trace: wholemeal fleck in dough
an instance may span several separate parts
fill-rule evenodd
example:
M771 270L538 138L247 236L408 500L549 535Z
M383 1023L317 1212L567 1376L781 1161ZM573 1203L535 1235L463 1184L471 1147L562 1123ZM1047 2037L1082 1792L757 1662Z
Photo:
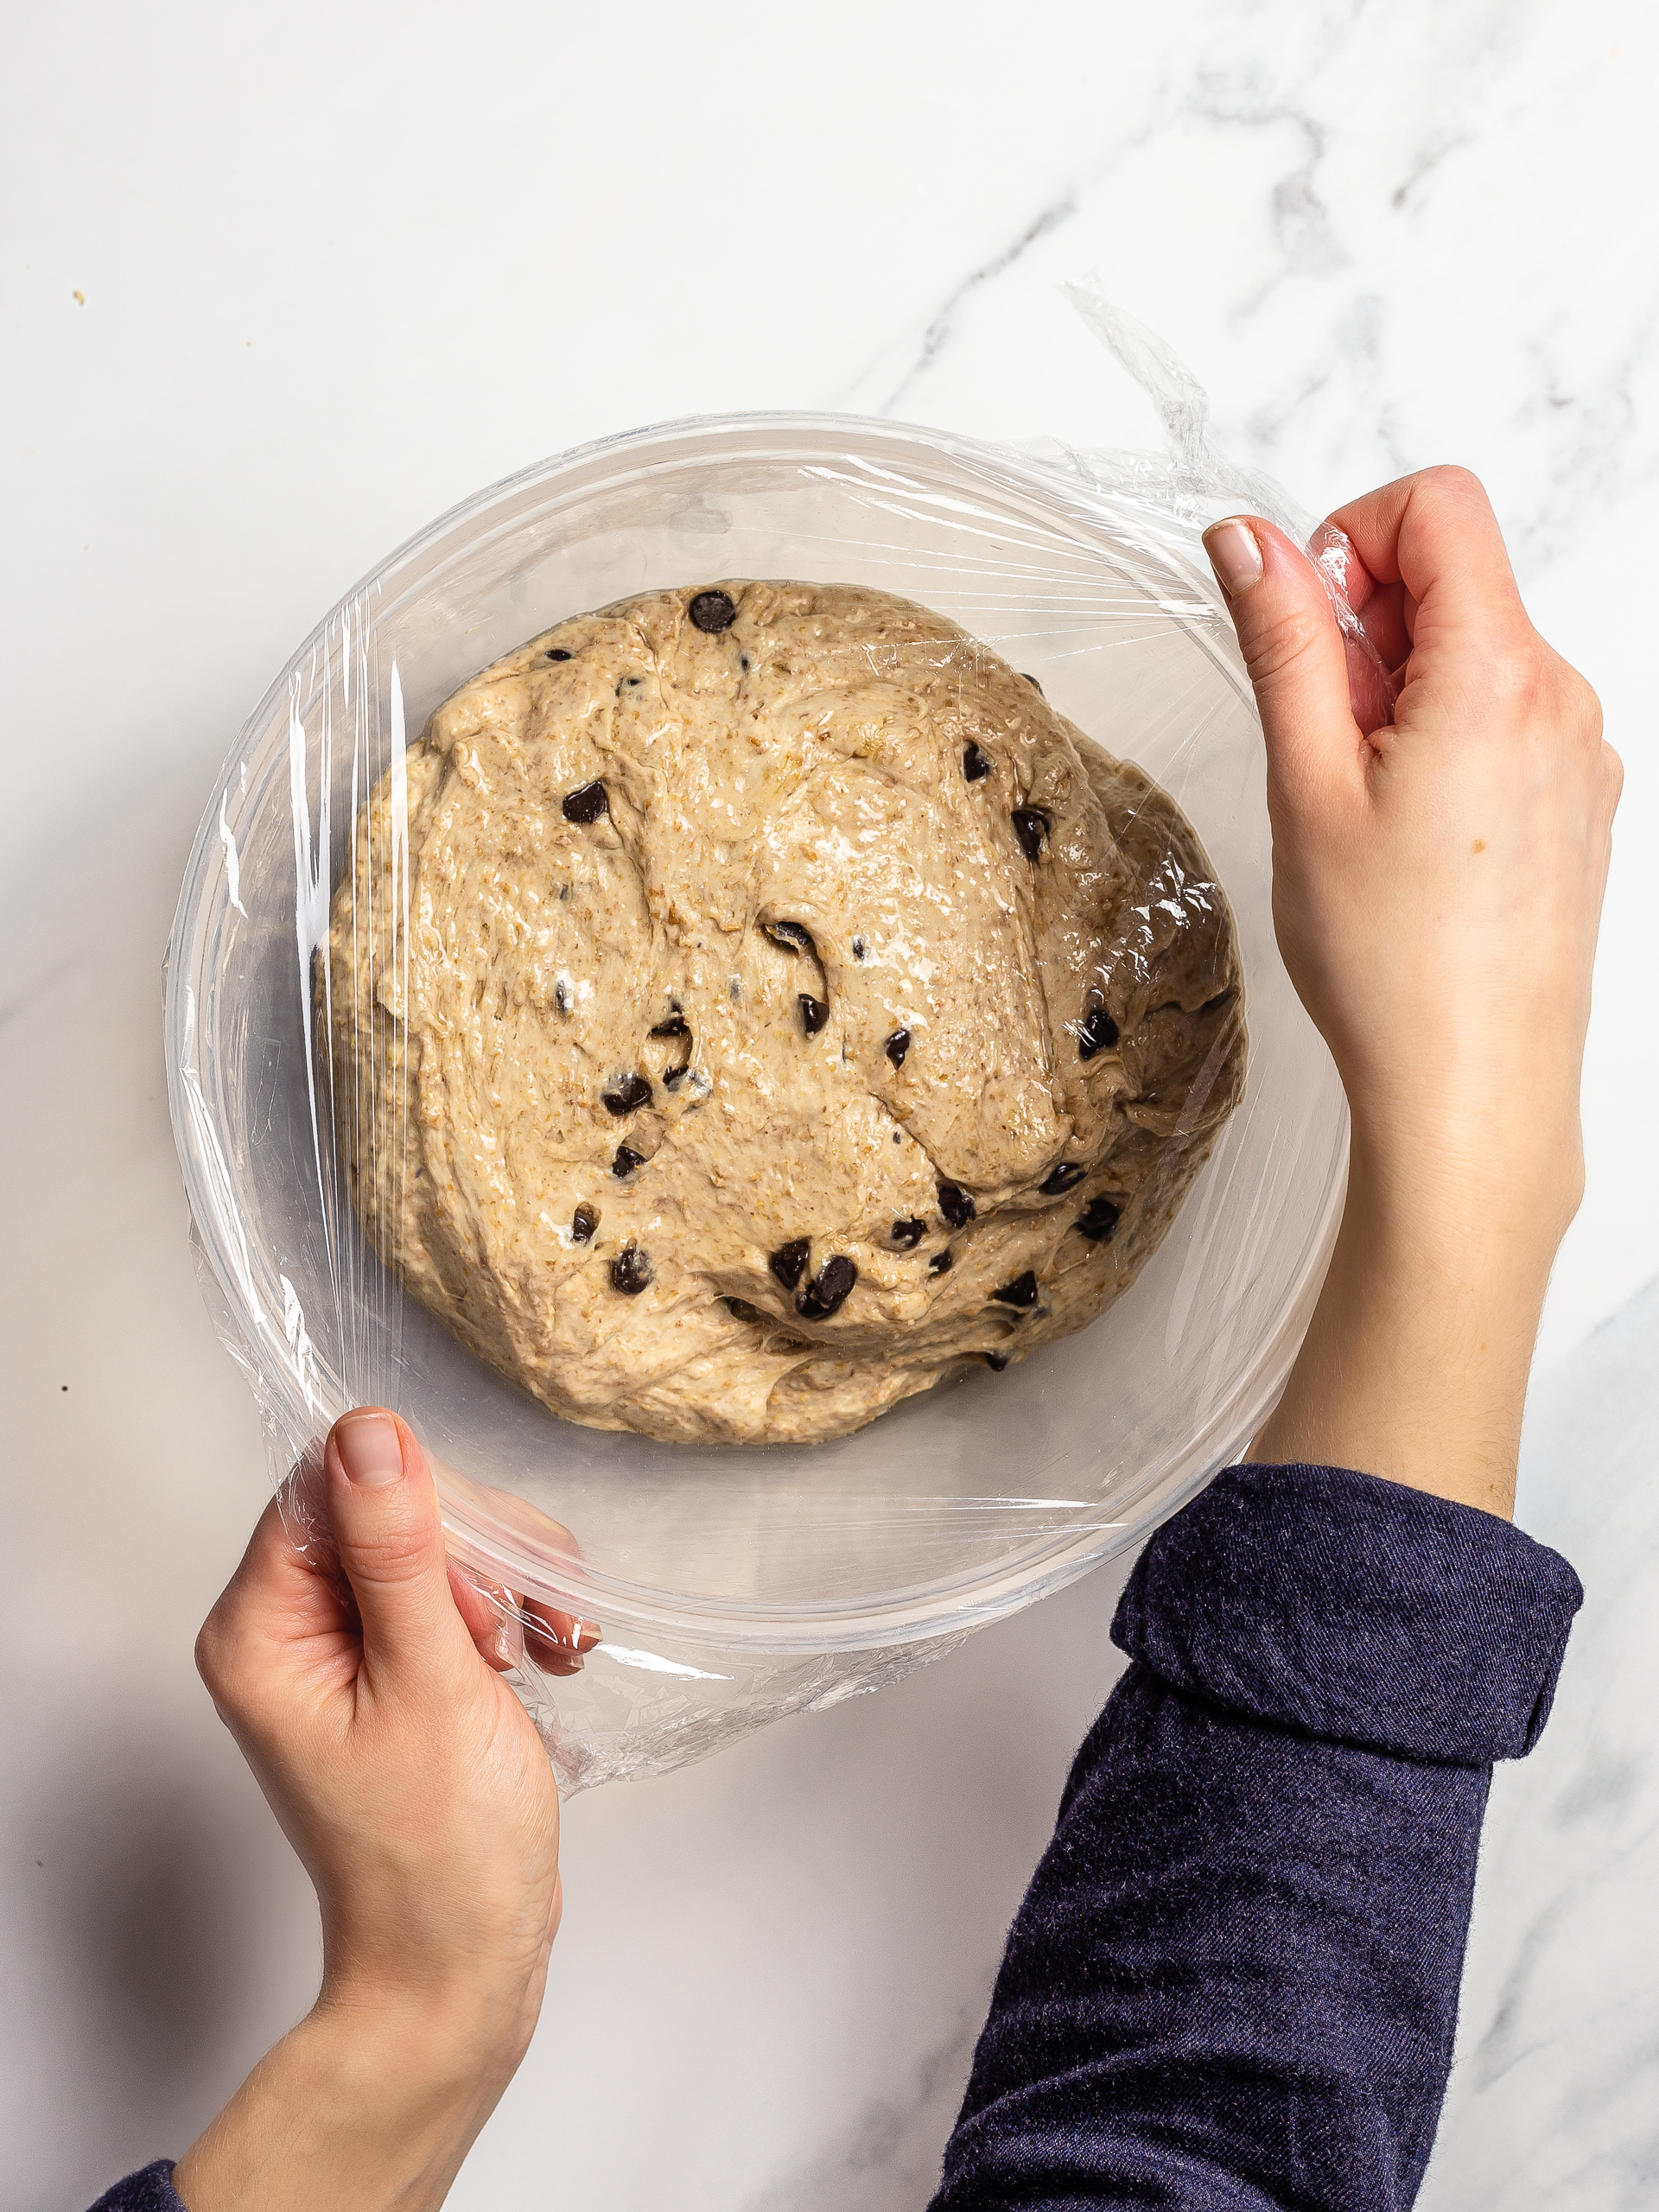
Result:
M1242 1086L1244 1046L1232 919L1191 827L1142 772L1102 752L994 652L924 607L855 587L735 581L652 594L568 621L499 660L454 694L359 813L353 866L334 893L322 1027L355 1199L376 1246L407 1286L481 1357L569 1420L695 1442L795 1442L842 1435L968 1361L1000 1367L1087 1323L1122 1294L1160 1240ZM394 835L400 781L407 790L408 842Z

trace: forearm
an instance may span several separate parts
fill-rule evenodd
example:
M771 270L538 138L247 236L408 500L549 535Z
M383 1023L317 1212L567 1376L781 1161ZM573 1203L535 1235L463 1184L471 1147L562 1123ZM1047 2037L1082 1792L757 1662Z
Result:
M1179 1695L1140 1666L1127 1676L1081 1757L1067 1808L1012 1934L937 2212L982 2212L1023 2204L1300 2205L1326 2212L1390 2212L1410 2202L1427 2159L1448 2068L1487 1770L1426 1768L1338 1745L1315 1745Z
M508 2076L494 2067L482 2069L454 2024L416 2013L374 2015L349 2006L321 2005L268 2053L176 2167L172 2185L188 2212L316 2212L319 2207L349 2204L354 2212L436 2212Z
M1265 1463L1305 1462L1354 1467L1509 1518L1529 1364L1551 1260L1573 1200L1571 1180L1553 1160L1532 1184L1516 1174L1513 1149L1483 1159L1474 1143L1461 1161L1380 1136L1357 1116L1343 1226L1308 1333L1280 1403L1253 1443L1251 1459Z
M1052 1842L1014 1927L935 2212L1000 2212L1023 2204L1302 2205L1342 2212L1408 2205L1425 2164L1450 2062L1459 1979L1491 1761L1526 1751L1542 1725L1579 1588L1567 1563L1492 1516L1338 1469L1248 1466L1232 1470L1154 1537L1129 1584L1112 1632L1136 1659L1077 1758Z

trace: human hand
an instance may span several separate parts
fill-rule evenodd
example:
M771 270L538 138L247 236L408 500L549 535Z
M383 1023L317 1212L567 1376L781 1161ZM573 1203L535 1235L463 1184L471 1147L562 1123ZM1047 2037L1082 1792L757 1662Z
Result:
M1541 639L1524 613L1490 503L1466 471L1435 468L1372 493L1331 518L1350 541L1349 596L1399 690L1393 723L1366 731L1353 719L1342 639L1320 581L1283 534L1255 518L1230 518L1205 534L1256 691L1266 734L1277 932L1287 968L1342 1074L1354 1121L1349 1203L1325 1296L1281 1407L1256 1442L1260 1457L1335 1459L1506 1511L1530 1350L1550 1263L1583 1190L1579 1093L1594 948L1621 775L1590 686Z
M322 1989L312 2014L266 2058L176 2169L174 2185L188 2209L397 2206L410 2212L441 2204L463 2157L520 2060L537 2019L561 1907L558 1796L545 1749L500 1671L516 1663L514 1622L446 1560L435 1491L422 1450L404 1423L373 1408L346 1415L330 1433L310 1497L333 1547L308 1559L291 1544L273 1503L197 1643L198 1662L209 1689L318 1891L325 1945Z

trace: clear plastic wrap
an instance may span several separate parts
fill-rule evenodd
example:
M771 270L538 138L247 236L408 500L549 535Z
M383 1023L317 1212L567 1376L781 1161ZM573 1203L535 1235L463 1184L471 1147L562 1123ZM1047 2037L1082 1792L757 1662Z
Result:
M878 1687L1132 1545L1241 1451L1284 1382L1333 1237L1345 1168L1346 1115L1334 1071L1284 974L1274 941L1261 729L1198 534L1204 520L1239 503L1275 513L1274 497L1216 463L1176 367L1136 366L1169 402L1178 459L998 450L929 430L826 416L702 418L602 442L536 467L463 505L395 554L332 613L265 696L228 762L193 850L170 950L166 1015L173 1113L202 1269L221 1336L251 1381L282 1482L347 1406L383 1402L410 1421L436 1467L452 1552L531 1626L516 1681L568 1789L677 1764L771 1719ZM1243 1093L1158 1248L1126 1294L1093 1322L1001 1371L967 1367L850 1434L817 1444L709 1446L563 1421L480 1361L381 1263L352 1204L317 1018L317 957L369 791L390 774L389 896L406 896L410 864L398 766L435 709L484 666L567 618L650 591L741 576L871 587L933 608L1034 678L1069 721L1156 779L1193 824L1231 906L1249 1041ZM547 1621L593 1624L601 1640L571 1672ZM1154 343L1118 321L1102 332L1122 351ZM1338 600L1340 546L1323 565Z

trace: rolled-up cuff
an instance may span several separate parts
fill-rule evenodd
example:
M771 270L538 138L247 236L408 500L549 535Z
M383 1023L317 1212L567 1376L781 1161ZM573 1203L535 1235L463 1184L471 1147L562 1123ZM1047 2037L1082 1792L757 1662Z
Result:
M1363 1473L1329 1466L1243 1465L1230 1468L1153 1537L1128 1582L1113 1624L1113 1640L1171 1686L1274 1725L1396 1756L1469 1767L1529 1752L1547 1719L1572 1619L1584 1596L1569 1563L1496 1516Z
M98 2200L89 2212L185 2212L185 2208L170 2184L175 2162L163 2158L124 2178Z

